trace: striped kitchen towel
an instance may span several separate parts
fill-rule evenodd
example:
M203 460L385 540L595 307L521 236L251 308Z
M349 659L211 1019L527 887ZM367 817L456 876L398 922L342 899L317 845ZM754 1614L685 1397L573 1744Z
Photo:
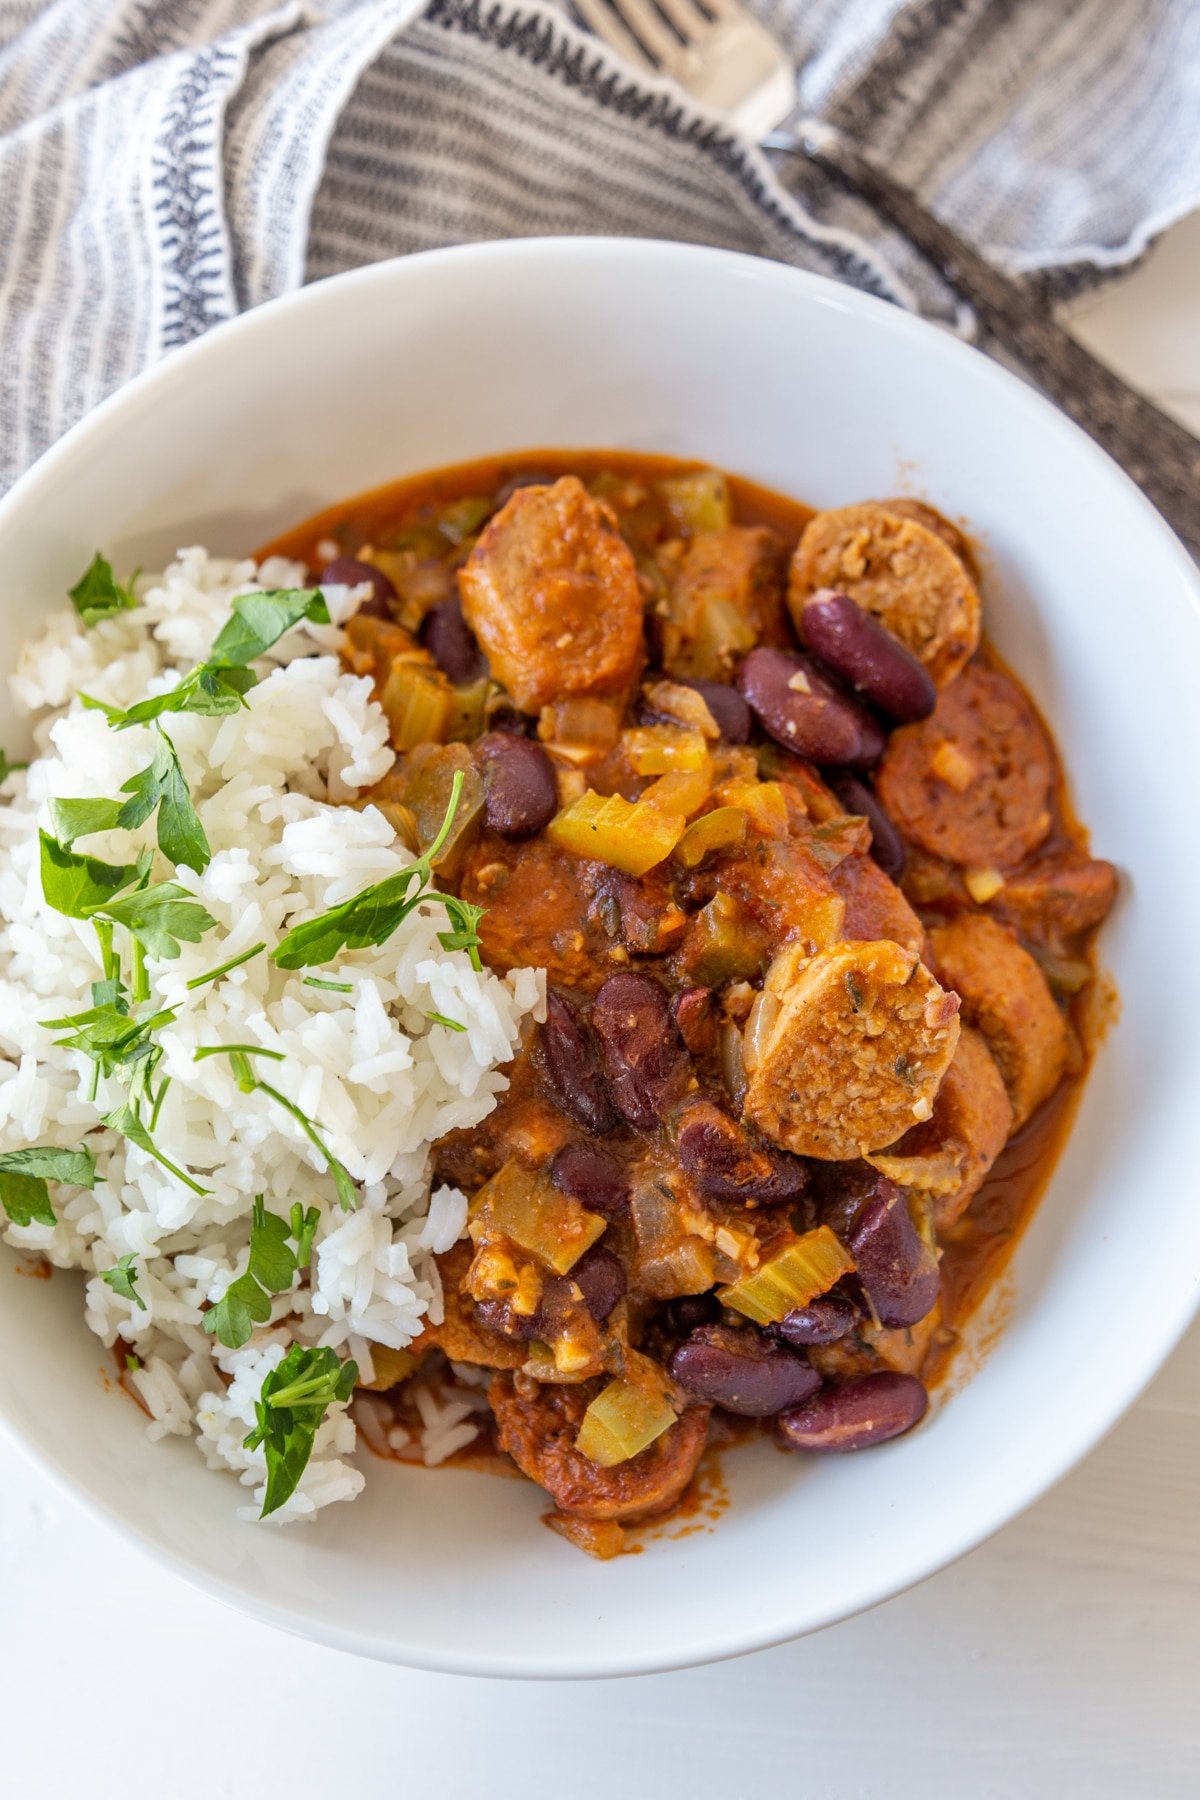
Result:
M666 84L637 77L552 5L516 0L0 0L0 486L5 486L71 422L147 363L237 312L298 284L372 260L454 242L543 233L624 233L723 244L836 276L934 316L953 317L950 296L865 207L806 169L788 193L755 146ZM794 51L799 116L824 118L858 141L997 261L1064 299L1138 257L1157 233L1200 203L1200 7L1195 0L752 0L764 22Z

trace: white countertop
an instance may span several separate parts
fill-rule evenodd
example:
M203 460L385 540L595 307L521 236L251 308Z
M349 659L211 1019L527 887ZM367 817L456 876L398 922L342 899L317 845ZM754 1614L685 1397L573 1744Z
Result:
M821 1800L1194 1800L1200 1781L1200 1330L1196 1327L1142 1401L1080 1469L999 1537L909 1594L817 1637L731 1664L626 1682L522 1685L417 1674L357 1660L277 1634L192 1591L85 1516L0 1441L0 1793L12 1800L250 1800L252 1796L513 1800L557 1792L575 1799L737 1800L750 1794ZM1092 307L1076 329L1089 344L1200 430L1200 217L1176 229L1139 272Z

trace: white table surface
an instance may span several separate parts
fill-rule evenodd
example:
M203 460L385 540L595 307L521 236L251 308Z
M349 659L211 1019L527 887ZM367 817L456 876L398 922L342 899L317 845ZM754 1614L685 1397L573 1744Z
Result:
M634 1681L553 1685L461 1680L371 1664L279 1635L190 1590L93 1522L0 1441L0 1794L8 1800L250 1800L252 1796L513 1800L560 1791L575 1800L661 1795L664 1800L737 1800L750 1794L821 1800L1176 1800L1200 1795L1200 1326L1132 1412L1074 1475L990 1543L911 1593L819 1636L727 1665ZM1200 431L1200 217L1176 229L1145 266L1076 322L1081 337Z

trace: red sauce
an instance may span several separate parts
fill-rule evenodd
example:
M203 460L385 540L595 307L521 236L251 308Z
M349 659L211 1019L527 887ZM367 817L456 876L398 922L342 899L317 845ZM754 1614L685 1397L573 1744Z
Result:
M936 1335L923 1371L928 1380L943 1381L953 1372L963 1330L985 1297L998 1295L997 1283L1047 1183L1071 1126L1091 1052L1117 1009L1111 986L1097 979L1070 1011L1081 1049L1076 1065L1053 1096L1007 1145L964 1217L943 1242L942 1280L946 1327ZM319 571L331 540L347 555L386 541L401 527L425 519L455 499L491 493L516 473L537 472L552 478L569 471L587 479L606 471L649 481L705 465L623 451L542 449L483 459L410 477L333 505L276 538L260 552L288 555ZM635 1528L640 1535L680 1535L709 1526L729 1503L719 1464L723 1445L757 1433L753 1421L722 1422L722 1443L712 1446L684 1499L668 1521ZM739 524L766 524L794 544L813 512L810 507L738 477L728 477ZM1060 769L1049 847L1086 846L1086 835L1074 815ZM485 1430L476 1444L450 1458L447 1466L513 1470ZM385 1398L407 1422L408 1403L398 1391ZM989 662L1004 667L991 650L985 650Z

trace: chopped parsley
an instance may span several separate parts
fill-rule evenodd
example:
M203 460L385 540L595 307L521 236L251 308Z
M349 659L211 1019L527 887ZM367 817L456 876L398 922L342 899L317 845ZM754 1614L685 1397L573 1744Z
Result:
M124 926L148 954L161 960L176 960L180 955L182 942L196 943L207 931L216 928L217 922L186 888L175 882L167 881L123 894L107 902L103 910L107 920Z
M92 1189L97 1179L93 1154L84 1146L70 1148L36 1146L0 1154L0 1204L14 1225L24 1226L34 1223L54 1226L56 1219L49 1197L48 1181L52 1180Z
M197 1182L184 1170L171 1161L158 1148L140 1117L136 1100L131 1099L102 1117L101 1124L120 1133L136 1146L150 1156L199 1197L211 1191Z
M263 1379L260 1399L256 1404L257 1426L244 1440L246 1450L263 1449L266 1465L266 1485L261 1517L265 1518L285 1504L295 1490L308 1463L317 1433L331 1404L349 1401L359 1373L353 1360L342 1364L331 1347L313 1348L294 1344L278 1367Z
M222 1299L205 1312L203 1326L228 1348L239 1348L249 1340L255 1325L270 1321L272 1307L271 1296L291 1289L298 1266L298 1258L289 1243L290 1222L266 1210L263 1195L258 1195L254 1202L247 1269L230 1283Z
M287 1111L297 1122L304 1133L326 1162L334 1182L340 1205L345 1212L357 1209L358 1199L357 1188L347 1169L333 1154L316 1128L298 1105L272 1086L256 1077L247 1058L251 1056L265 1057L281 1062L286 1060L283 1053L260 1046L245 1044L201 1046L194 1053L194 1060L199 1061L218 1055L229 1055L236 1082L243 1093L258 1091L264 1093Z
M168 713L189 712L210 716L236 713L245 703L245 694L256 685L257 677L249 665L301 620L330 623L328 608L319 589L296 589L243 594L233 599L231 616L215 639L208 659L186 673L174 689L141 701L126 709L115 708L88 696L81 696L84 702L103 711L114 730L149 723Z
M447 812L438 833L424 855L399 872L367 887L361 893L327 912L292 929L271 954L281 968L295 969L329 962L344 949L357 949L384 944L406 917L425 901L443 905L453 929L437 934L444 950L467 950L474 968L481 969L477 926L484 910L455 896L443 894L426 885L432 880L432 865L450 833L463 787L463 771L455 772Z
M187 990L192 991L218 979L252 959L266 949L265 942L260 942L249 949L231 958L214 969L192 979L186 983Z
M136 1272L134 1266L136 1260L134 1253L128 1253L120 1258L117 1264L111 1269L99 1272L102 1280L118 1295L137 1305L141 1310L146 1310L146 1303L138 1293L135 1286Z
M76 611L89 629L101 620L113 617L123 611L132 609L138 604L131 590L117 581L110 563L98 552L79 581L68 592Z

